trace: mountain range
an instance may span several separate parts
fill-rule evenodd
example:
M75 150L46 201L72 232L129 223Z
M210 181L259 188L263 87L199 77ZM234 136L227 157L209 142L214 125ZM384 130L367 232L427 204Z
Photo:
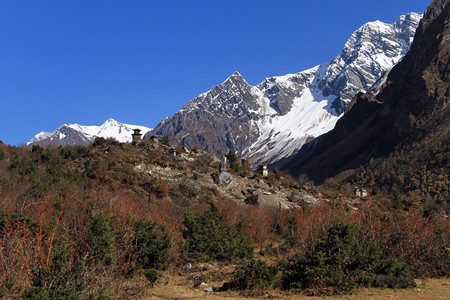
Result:
M131 135L134 129L140 129L142 134L144 134L152 129L144 126L125 124L121 123L111 118L99 126L87 126L76 124L64 124L51 133L43 131L32 138L27 144L27 146L39 145L45 147L51 145L55 146L64 145L89 145L96 137L113 138L120 142L131 142L132 138Z
M394 24L388 24L378 21L367 23L353 33L338 56L329 62L295 74L267 78L256 86L249 85L237 71L219 85L191 100L173 116L165 119L143 138L147 138L152 135L167 136L175 143L188 147L199 147L207 151L212 151L221 156L232 149L242 158L250 161L253 166L272 163L293 154L308 141L333 129L337 121L343 114L352 99L357 93L377 89L383 82L387 73L407 53L413 40L414 34L422 15L417 13L410 13L400 17Z
M298 73L268 78L256 86L249 85L237 71L222 83L190 101L172 117L162 120L154 130L143 126L122 124L112 119L107 120L102 126L85 126L77 124L64 124L51 133L41 132L31 139L26 145L87 145L96 137L111 137L121 142L130 142L132 130L137 128L146 134L143 139L147 139L152 135L167 136L175 143L191 148L196 147L222 156L231 149L237 152L239 157L250 161L253 166L273 163L292 156L307 142L333 129L338 120L349 106L352 99L358 92L375 91L382 85L389 71L408 51L413 40L414 34L422 15L418 13L408 13L391 25L378 21L366 23L353 33L345 44L341 53L331 61Z

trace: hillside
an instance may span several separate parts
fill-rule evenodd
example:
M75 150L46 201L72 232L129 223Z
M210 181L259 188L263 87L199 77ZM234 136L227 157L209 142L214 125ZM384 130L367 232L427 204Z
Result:
M300 183L277 171L266 176L251 171L249 164L233 161L225 168L214 155L200 151L190 152L155 139L138 143L125 143L98 138L89 146L68 146L44 149L39 146L17 148L0 144L0 289L1 296L12 297L53 299L67 296L74 299L93 297L126 298L143 296L154 283L160 285L167 280L185 280L196 290L205 280L216 292L230 289L250 292L275 287L279 293L285 293L302 282L301 292L324 294L347 293L357 286L402 287L414 285L413 277L448 275L449 263L447 247L450 223L444 211L417 206L398 209L391 196L384 194L355 195L354 186L330 183L320 187ZM318 287L314 281L303 282L303 266L313 266L320 252L347 246L343 259L351 258L359 273L340 280L339 273L330 273ZM338 233L346 242L345 246L332 239ZM334 261L327 261L324 266L334 268ZM254 271L255 277L238 275ZM373 276L365 279L359 275L367 272ZM312 269L314 275L322 270ZM285 261L280 266L274 261Z
M359 94L354 99L350 109L337 123L335 129L304 146L284 168L295 175L304 174L317 182L322 182L328 178L336 176L341 179L351 175L350 180L357 180L367 186L399 190L441 201L448 201L449 197L449 123L450 118L449 103L450 95L449 54L450 48L449 1L433 1L420 24L410 50L400 63L396 65L388 75L387 81L376 96L371 93ZM378 174L366 176L363 174L372 173L377 169ZM413 183L421 180L423 184ZM431 182L437 183L436 188Z

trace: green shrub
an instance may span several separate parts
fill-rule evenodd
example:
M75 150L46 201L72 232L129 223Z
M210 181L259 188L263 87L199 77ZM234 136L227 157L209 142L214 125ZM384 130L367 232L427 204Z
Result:
M376 286L399 287L414 286L414 282L411 275L410 269L406 264L392 260L381 260L382 254L377 246L370 244L366 245L357 240L354 233L356 229L354 226L338 222L327 231L326 237L320 239L314 249L306 254L304 258L297 259L287 266L283 276L283 288L318 289L325 289L331 287L334 292L347 292L358 286Z
M37 167L37 163L32 160L29 156L21 155L20 155L16 152L17 153L13 153L10 164L10 168L11 170L15 170L22 176L31 174L36 172L38 168Z
M50 161L52 157L52 153L49 149L45 149L39 146L39 145L36 145L32 146L32 153L35 154L36 160L37 161L41 160L41 161L45 163Z
M159 278L159 276L156 270L154 269L145 269L144 271L144 275L149 282L153 285Z
M159 140L160 143L167 146L170 146L171 144L170 138L166 135L162 137Z
M211 203L209 210L203 213L195 214L190 212L186 213L185 218L183 223L186 228L183 232L183 236L186 241L186 249L191 252L197 251L203 254L204 259L209 260L213 259L220 260L230 260L234 258L246 258L251 259L253 256L253 248L250 244L247 239L242 236L241 229L241 225L234 227L225 223L223 213L220 212L215 204Z
M37 220L30 216L16 213L11 211L5 210L1 207L3 211L0 212L0 228L5 228L6 226L15 228L20 225L18 224L23 224L27 226L29 228L33 230L37 229L39 225L38 220Z
M15 287L15 283L9 280L5 281L0 285L0 299L6 298L7 295L12 291L13 291L14 287Z
M101 137L96 137L93 142L92 141L91 147L99 147L103 146L107 144L107 140L105 138Z
M70 251L63 238L55 240L51 257L51 262L49 266L45 266L35 271L34 277L30 288L28 288L22 296L26 299L80 299L81 293L86 289L84 275L85 271L84 266L82 261L70 261L69 256Z
M229 283L225 283L222 289L226 290L231 289L245 290L248 289L255 290L259 290L271 287L276 282L278 271L277 267L268 265L266 262L259 260L251 260L245 264L236 268L236 269L233 273L234 280Z
M73 160L85 155L88 153L88 148L84 146L78 145L80 146L66 146L62 147L62 145L59 149L60 153L59 153L61 157L62 157L65 159L69 159L69 158Z
M102 212L97 212L93 217L91 221L88 225L89 232L86 241L90 248L90 253L88 257L88 262L92 264L97 264L101 263L101 265L106 266L112 265L115 260L115 256L113 252L113 247L116 236L114 234L111 228L111 217L109 214Z
M235 172L239 172L240 170L240 166L238 162L238 158L236 154L233 150L229 150L229 151L225 156L227 159L231 169L235 171Z
M148 219L142 219L137 222L135 226L135 237L133 243L133 255L139 267L144 269L151 268L165 268L169 258L169 250L172 245L170 238L165 227Z
M413 279L411 266L403 262L394 259L383 260L377 267L376 274L372 285L376 287L391 288L405 288L415 286L415 283Z

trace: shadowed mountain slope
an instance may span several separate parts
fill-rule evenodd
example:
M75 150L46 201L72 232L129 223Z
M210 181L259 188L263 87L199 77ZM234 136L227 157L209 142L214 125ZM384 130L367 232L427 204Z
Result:
M335 176L347 170L347 176L350 170L366 165L373 159L386 158L396 150L405 149L402 156L412 158L408 163L413 169L422 164L428 164L425 158L434 149L441 147L444 157L448 157L449 131L449 117L450 79L449 56L450 47L449 0L434 0L428 8L416 32L415 38L410 50L402 60L390 72L385 83L377 95L371 93L359 94L352 100L351 107L337 123L333 130L305 145L289 162L284 169L295 175L305 174L317 182L322 182L327 178ZM444 160L432 167L448 177L448 161ZM422 156L413 156L408 149L420 145Z

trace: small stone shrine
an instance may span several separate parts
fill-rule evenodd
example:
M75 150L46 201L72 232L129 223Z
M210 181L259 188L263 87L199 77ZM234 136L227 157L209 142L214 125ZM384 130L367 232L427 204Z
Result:
M358 186L355 190L355 195L361 198L364 198L368 196L367 190L362 188L358 188Z
M263 177L267 177L268 175L268 169L266 165L263 165L262 168L262 175Z
M140 142L141 140L142 134L140 132L142 131L139 129L133 129L134 133L132 135L132 141L135 142Z

